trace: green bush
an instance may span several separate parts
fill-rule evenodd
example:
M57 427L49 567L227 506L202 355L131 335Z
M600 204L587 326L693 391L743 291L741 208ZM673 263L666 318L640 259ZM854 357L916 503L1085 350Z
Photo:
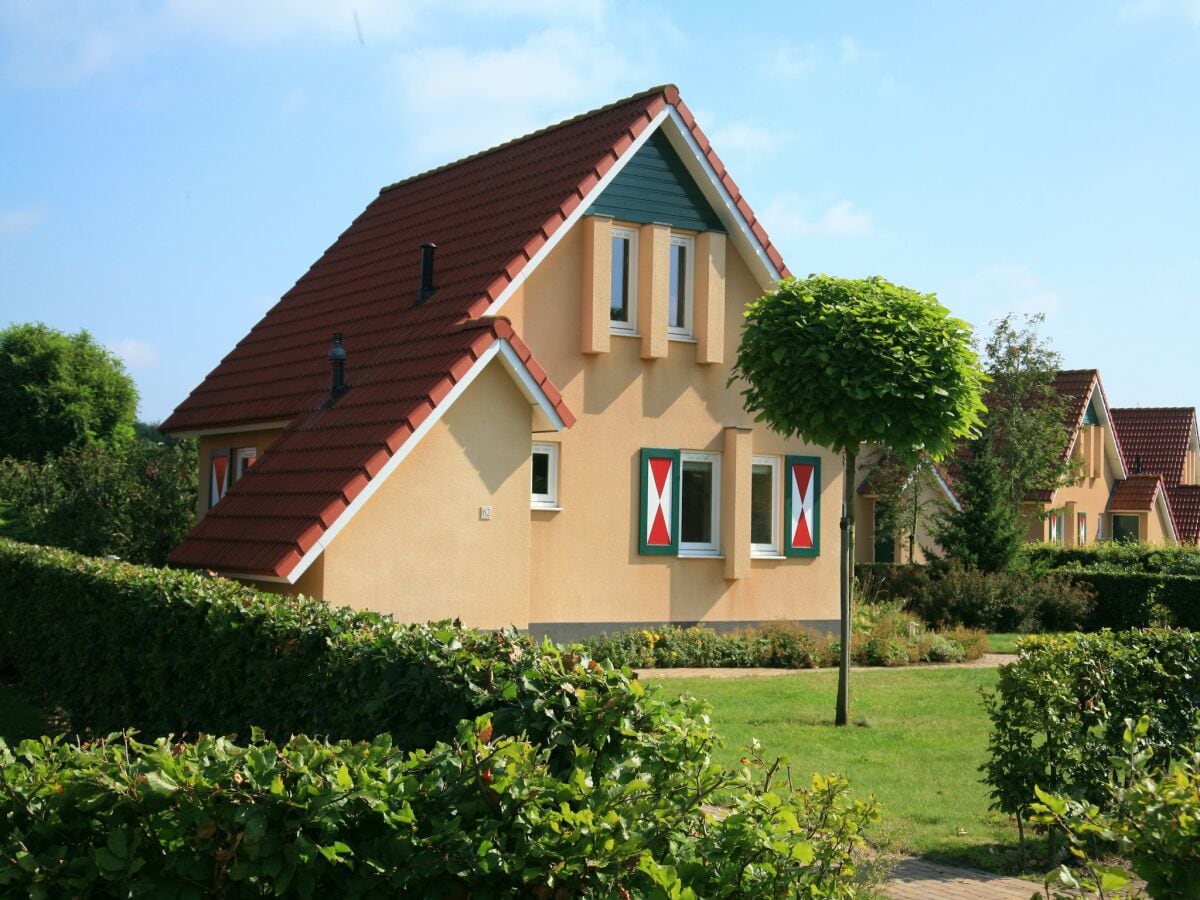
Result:
M1126 756L1114 761L1114 776L1108 787L1108 814L1092 804L1038 790L1039 803L1033 804L1035 822L1060 828L1069 837L1077 867L1087 873L1082 881L1065 865L1059 872L1060 882L1070 888L1121 890L1129 880L1124 871L1096 864L1090 859L1097 839L1114 848L1129 861L1135 874L1145 881L1147 891L1152 898L1200 897L1200 752L1194 746L1179 749L1166 771L1153 765L1154 752L1143 745L1151 719L1144 716L1136 724L1128 720L1124 738Z
M1185 545L1178 546L1106 541L1083 547L1068 547L1049 544L1028 544L1023 547L1021 564L1035 574L1054 569L1074 568L1093 569L1098 567L1122 571L1185 575L1200 575L1200 547Z
M1019 824L1027 816L1035 787L1104 807L1112 774L1112 758L1121 752L1126 721L1148 713L1151 723L1143 741L1152 752L1166 757L1179 745L1195 743L1200 733L1200 636L1186 631L1101 632L1025 638L1017 661L1000 669L997 691L984 697L992 728L989 740L989 758L982 770L993 799L993 807L1018 817Z
M780 621L721 635L705 626L661 626L654 629L636 629L597 636L582 643L591 657L619 666L672 668L687 667L723 667L812 668L838 665L838 645L832 636L797 623ZM896 666L919 662L957 661L978 658L986 647L986 634L968 631L942 634L927 631L913 616L904 612L899 601L863 604L857 608L853 625L852 661L858 665ZM934 638L940 638L936 651L930 652Z
M1095 595L1094 606L1086 621L1088 630L1156 627L1183 627L1200 631L1200 576L1139 571L1105 569L1065 569L1056 574L1066 575Z
M937 578L929 581L923 592L912 599L909 608L924 620L944 627L960 625L992 632L1017 632L1028 633L1075 630L1083 625L1092 607L1091 593L1068 575L1053 573L1035 579L1025 572L985 572L952 564Z
M402 749L422 748L453 737L458 721L491 712L499 734L526 734L537 744L560 747L599 741L598 749L620 755L621 729L603 735L579 718L577 691L604 698L635 722L641 717L639 698L627 691L620 675L597 666L578 667L579 655L511 633L487 634L441 625L402 625L383 615L331 607L320 601L259 592L232 582L187 571L141 567L0 540L0 654L49 707L61 707L73 727L101 734L129 727L149 734L186 733L244 734L255 724L276 740L298 733L364 740L388 732Z
M580 697L581 705L608 728L626 730L635 751L610 765L585 748L577 748L571 769L557 773L548 749L516 737L497 737L487 716L460 724L453 742L404 753L385 735L369 743L329 743L298 736L279 746L256 736L246 748L214 736L181 743L165 737L147 745L116 735L83 747L45 738L10 748L0 742L0 889L7 895L39 896L542 897L853 897L855 873L851 852L863 844L862 829L876 818L873 802L849 801L844 780L820 778L799 791L786 781L773 785L759 758L738 772L711 765L713 737L702 703L680 710L657 704L657 719L634 726L612 717L603 698ZM720 795L728 810L723 819L707 814L701 805Z
M69 448L40 462L21 462L11 458L0 460L0 506L5 507L6 534L27 541L58 546L95 556L114 555L133 562L160 565L194 523L197 471L195 440L160 444L136 437L123 441Z
M925 591L930 579L930 570L927 566L919 564L879 563L855 563L856 596L870 602L897 600L906 602Z

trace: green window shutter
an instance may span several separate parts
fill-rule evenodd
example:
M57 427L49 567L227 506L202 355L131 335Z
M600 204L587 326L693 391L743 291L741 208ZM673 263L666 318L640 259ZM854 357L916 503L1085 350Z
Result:
M678 530L680 503L680 450L642 448L640 456L640 482L639 552L644 555L677 555L679 544Z
M820 490L821 480L820 469L821 461L819 457L807 456L786 456L785 461L785 517L786 529L784 547L785 555L791 557L817 557L820 552Z

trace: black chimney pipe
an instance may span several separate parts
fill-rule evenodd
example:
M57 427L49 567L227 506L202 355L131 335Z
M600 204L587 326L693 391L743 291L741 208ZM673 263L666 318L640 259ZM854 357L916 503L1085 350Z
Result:
M434 257L437 245L431 242L420 244L421 255L420 276L420 284L417 305L421 305L433 294L436 289L434 282Z
M348 390L348 386L345 382L344 369L347 353L342 344L343 332L334 332L333 337L333 343L327 354L331 369L331 386L330 397L326 407L330 406Z

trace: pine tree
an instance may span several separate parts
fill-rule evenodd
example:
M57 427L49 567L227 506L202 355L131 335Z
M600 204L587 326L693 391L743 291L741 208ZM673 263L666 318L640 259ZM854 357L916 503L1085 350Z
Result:
M957 490L961 506L948 512L939 519L935 528L935 537L948 559L989 572L1005 571L1010 569L1023 543L1024 529L1011 498L1011 482L1003 477L993 451L990 434L986 434L968 445L957 482Z

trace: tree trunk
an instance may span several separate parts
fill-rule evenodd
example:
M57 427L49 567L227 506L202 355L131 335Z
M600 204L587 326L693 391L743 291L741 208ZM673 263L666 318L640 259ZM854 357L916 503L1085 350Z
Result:
M857 448L847 448L844 452L844 471L843 512L841 520L840 596L841 606L839 676L835 725L842 726L849 724L849 675L851 651L851 630L855 520L855 481Z

